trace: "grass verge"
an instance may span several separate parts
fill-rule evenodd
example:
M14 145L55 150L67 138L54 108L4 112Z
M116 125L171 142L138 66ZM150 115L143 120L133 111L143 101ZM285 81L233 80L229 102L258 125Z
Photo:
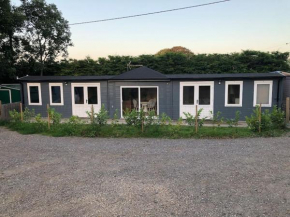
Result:
M281 136L290 130L273 130L261 133L261 134L252 132L247 128L242 128L210 127L203 127L199 129L198 133L195 133L194 127L186 126L168 126L170 125L162 126L154 125L145 127L143 133L140 127L121 125L111 126L113 125L107 125L103 126L87 124L80 124L74 125L66 123L56 125L52 125L49 131L46 124L30 123L18 123L0 122L0 126L5 126L10 129L18 132L22 134L39 134L57 137L69 136L88 137L118 138L168 138L172 139L185 138L215 138L219 139L226 138L235 138L258 137L274 137Z

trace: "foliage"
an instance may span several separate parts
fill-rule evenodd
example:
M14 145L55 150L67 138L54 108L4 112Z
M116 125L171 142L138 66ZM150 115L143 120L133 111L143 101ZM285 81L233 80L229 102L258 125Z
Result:
M277 108L277 106L274 106L271 112L271 116L270 116L272 124L272 127L275 129L281 129L285 128L286 124L285 119L285 112L280 109L282 108Z
M123 114L126 124L129 126L137 126L141 125L141 123L139 117L139 113L135 110L134 109L131 111L127 108L124 112L124 116Z
M37 114L35 117L35 122L39 124L43 124L44 123L44 119L43 121L41 114Z
M113 118L111 123L112 127L114 127L118 125L119 123L118 113L118 109L116 109L114 113Z
M154 124L156 119L155 111L149 111L146 117L145 118L145 124L146 126L150 126Z
M197 119L197 123L199 127L202 127L204 123L205 119L206 118L200 118L201 114L203 109L199 109L197 112L197 117L194 116L190 113L189 112L185 112L183 113L185 116L185 122L190 126L195 126L196 121L196 117Z
M271 121L271 117L270 113L268 109L265 110L265 112L261 112L261 123L259 122L259 118L260 110L259 106L256 106L254 110L253 109L253 114L249 117L246 116L246 122L249 128L250 129L255 132L258 132L259 130L259 126L261 129L261 131L266 131L270 129L271 129L272 124Z
M159 55L163 55L169 53L177 53L187 55L194 55L192 51L184 47L180 46L176 46L171 48L166 48L161 50L156 53L157 57Z
M214 127L217 125L219 128L224 121L224 119L221 115L221 112L219 111L215 114L214 115L212 111L210 111L211 114L213 118L212 117L212 122Z
M237 127L240 119L240 111L236 111L235 114L235 118L233 119L227 119L226 121L230 128L235 127L237 131Z
M23 121L26 122L30 122L32 119L33 118L35 117L35 110L33 109L30 110L29 108L25 108L23 112Z
M16 123L21 121L21 116L20 112L19 112L14 109L15 110L9 111L9 115L11 119L12 122Z
M108 112L105 108L104 104L102 104L101 108L98 113L95 113L96 119L96 123L101 126L102 126L107 124L108 117L109 119Z
M54 110L56 109L54 108L49 108L48 111L49 116L51 121L52 121L53 125L56 125L60 124L61 118L62 115Z
M54 4L48 4L43 0L21 0L22 4L20 7L25 15L24 28L23 42L23 46L25 53L24 57L28 59L32 58L40 63L40 71L42 76L45 62L54 61L57 56L61 55L64 57L68 54L67 51L68 46L72 46L70 37L71 35L68 24L68 21L63 18L61 13Z
M171 125L172 123L172 121L170 117L166 115L167 114L163 112L161 115L162 116L158 118L158 121L161 126L165 126L166 124Z

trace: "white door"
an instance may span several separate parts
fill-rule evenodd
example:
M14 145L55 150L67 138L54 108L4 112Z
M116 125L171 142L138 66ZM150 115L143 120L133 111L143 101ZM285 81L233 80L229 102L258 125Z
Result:
M185 118L184 113L190 112L194 117L196 113L196 104L198 110L202 109L202 111L200 117L201 118L211 119L212 117L211 110L213 113L213 101L214 103L213 96L214 82L212 81L208 81L206 82L180 82L180 117Z
M93 104L95 114L98 110L99 111L101 107L100 83L85 83L87 84L81 83L72 83L71 87L72 95L72 114L81 117L88 117L87 111L91 112L91 108Z

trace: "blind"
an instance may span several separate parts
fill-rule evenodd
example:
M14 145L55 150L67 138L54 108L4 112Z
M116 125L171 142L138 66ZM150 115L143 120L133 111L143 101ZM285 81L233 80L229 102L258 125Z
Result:
M270 85L268 84L257 84L257 99L256 97L257 104L269 104L269 95Z

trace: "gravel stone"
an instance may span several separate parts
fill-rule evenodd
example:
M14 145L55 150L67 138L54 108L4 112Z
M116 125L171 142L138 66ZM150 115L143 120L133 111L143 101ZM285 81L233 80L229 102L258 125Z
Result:
M210 140L181 139L177 140L159 139L118 139L65 137L59 138L36 135L22 135L0 127L0 216L25 216L29 217L40 216L226 216L290 216L290 137Z

